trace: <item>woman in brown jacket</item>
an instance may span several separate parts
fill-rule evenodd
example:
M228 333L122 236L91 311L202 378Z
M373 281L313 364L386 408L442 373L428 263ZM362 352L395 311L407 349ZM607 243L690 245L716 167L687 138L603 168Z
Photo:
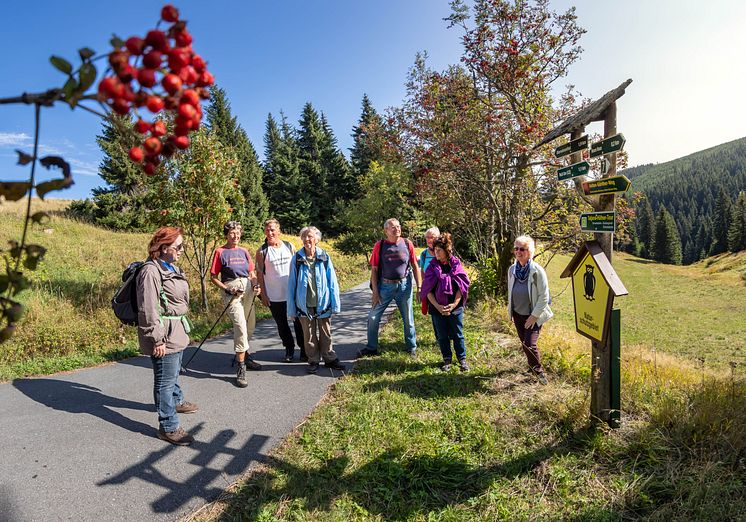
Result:
M183 352L189 342L189 323L186 317L189 307L189 286L183 272L174 265L180 258L184 248L181 228L163 227L156 231L148 246L149 260L144 263L137 276L138 336L140 349L143 354L150 355L154 373L154 401L159 420L158 438L180 446L190 444L195 440L180 426L178 413L192 413L198 410L196 405L185 401L178 381Z

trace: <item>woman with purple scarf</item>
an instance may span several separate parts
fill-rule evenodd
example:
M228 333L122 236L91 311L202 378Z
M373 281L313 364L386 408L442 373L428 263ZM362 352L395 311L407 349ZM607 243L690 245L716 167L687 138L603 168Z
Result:
M459 259L452 255L452 239L450 234L444 233L437 238L434 243L435 259L430 262L426 271L421 291L423 313L427 313L428 308L432 317L438 342L443 358L442 371L450 371L452 360L451 339L453 342L453 348L461 371L468 371L469 367L466 361L466 349L463 331L463 313L469 290L470 281Z

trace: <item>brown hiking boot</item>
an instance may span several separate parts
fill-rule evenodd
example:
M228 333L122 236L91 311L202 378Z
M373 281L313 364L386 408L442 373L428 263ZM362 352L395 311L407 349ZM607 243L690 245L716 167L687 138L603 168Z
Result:
M176 406L176 413L187 414L193 413L199 410L198 405L185 401L184 402Z
M189 434L181 427L179 427L174 431L170 432L166 432L161 429L160 428L157 435L159 439L169 442L175 445L184 446L189 445L194 442L194 438Z
M246 364L242 362L238 366L236 378L236 385L241 388L244 388L248 386L248 383L246 379Z

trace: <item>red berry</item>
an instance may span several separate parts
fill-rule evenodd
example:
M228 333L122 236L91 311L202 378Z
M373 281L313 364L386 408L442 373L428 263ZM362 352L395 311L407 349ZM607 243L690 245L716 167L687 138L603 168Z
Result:
M164 21L169 22L177 22L179 19L179 13L177 8L171 4L167 4L162 8L161 13L161 17Z
M178 148L183 150L188 148L190 144L190 138L186 135L181 136L173 136L169 139L174 143L174 145Z
M138 56L142 54L145 45L145 41L141 38L133 36L127 39L125 43L126 47L132 55Z
M200 73L205 69L206 63L202 57L198 55L194 55L192 58L192 65L197 72Z
M173 111L178 109L179 103L178 98L174 96L167 96L164 100L165 108L170 111Z
M169 52L168 63L169 67L173 72L177 73L184 67L190 63L190 57L188 52L183 48L174 48Z
M148 93L142 90L141 90L136 93L135 94L135 98L134 103L137 108L142 107L146 104L148 96Z
M187 85L194 85L197 81L200 75L196 71L192 66L188 65L183 68L179 71L179 76L183 83Z
M164 157L171 157L176 151L176 147L172 140L173 136L172 136L168 138L170 139L163 146L161 153Z
M193 89L187 89L182 92L180 103L187 103L191 105L196 108L200 106L200 101L199 94Z
M130 107L130 103L126 99L122 98L115 98L111 104L112 110L116 113L120 115L125 115L129 113Z
M163 87L168 93L173 95L181 89L182 84L182 80L177 75L173 74L168 74L162 79L161 83Z
M183 117L190 120L194 119L197 113L195 107L187 103L182 103L178 108L178 114Z
M145 40L145 43L151 46L155 49L163 52L168 50L169 46L168 41L166 34L162 31L158 30L152 30L147 33Z
M139 70L137 77L139 84L144 87L153 87L156 83L155 70L151 69L144 68Z
M130 55L128 51L121 50L117 50L109 53L109 62L113 69L116 70L128 64L129 57Z
M118 87L121 83L117 78L113 77L106 77L101 80L98 87L98 91L101 96L106 99L109 99L117 96L119 92Z
M126 101L130 102L134 102L135 100L135 94L132 90L131 86L127 83L122 85L122 93L121 97L125 99Z
M157 113L164 109L164 103L163 99L156 95L152 95L147 98L146 104L147 108L153 113Z
M127 83L131 82L137 75L137 69L130 65L126 64L118 69L117 74L121 81Z
M209 99L210 97L210 93L208 89L201 87L197 89L197 91L201 99Z
M167 131L166 124L162 121L157 121L152 124L151 131L152 135L157 137L165 135Z
M129 151L129 158L133 161L137 163L143 162L142 161L144 157L144 152L142 148L138 146L139 147L132 147Z
M205 87L210 86L214 83L214 76L207 71L203 71L200 75L197 81L197 86L201 86Z
M146 175L152 175L155 173L157 166L156 164L149 162L147 162L143 164L142 168Z
M152 69L156 69L160 68L162 60L162 53L157 50L153 50L144 55L143 60L143 65L148 68Z
M155 137L149 137L143 142L143 146L147 155L152 156L159 154L162 148L162 144L159 138Z
M190 131L190 127L186 125L177 123L174 127L174 136L186 136L188 135Z
M186 30L182 30L174 33L173 37L177 46L182 47L192 44L193 39L190 33Z
M139 133L143 134L147 133L150 129L151 128L151 124L143 119L139 119L135 124L134 129Z

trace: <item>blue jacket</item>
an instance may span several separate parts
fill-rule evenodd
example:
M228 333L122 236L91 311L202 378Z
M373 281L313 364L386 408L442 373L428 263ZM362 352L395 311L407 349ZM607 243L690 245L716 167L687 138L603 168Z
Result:
M315 275L317 291L317 313L320 318L328 318L334 313L340 313L340 301L338 280L331 260L326 252L317 246L316 253ZM305 249L301 248L293 257L289 271L287 299L287 315L293 317L307 315L306 301L309 271L305 258ZM302 258L299 265L296 257Z

